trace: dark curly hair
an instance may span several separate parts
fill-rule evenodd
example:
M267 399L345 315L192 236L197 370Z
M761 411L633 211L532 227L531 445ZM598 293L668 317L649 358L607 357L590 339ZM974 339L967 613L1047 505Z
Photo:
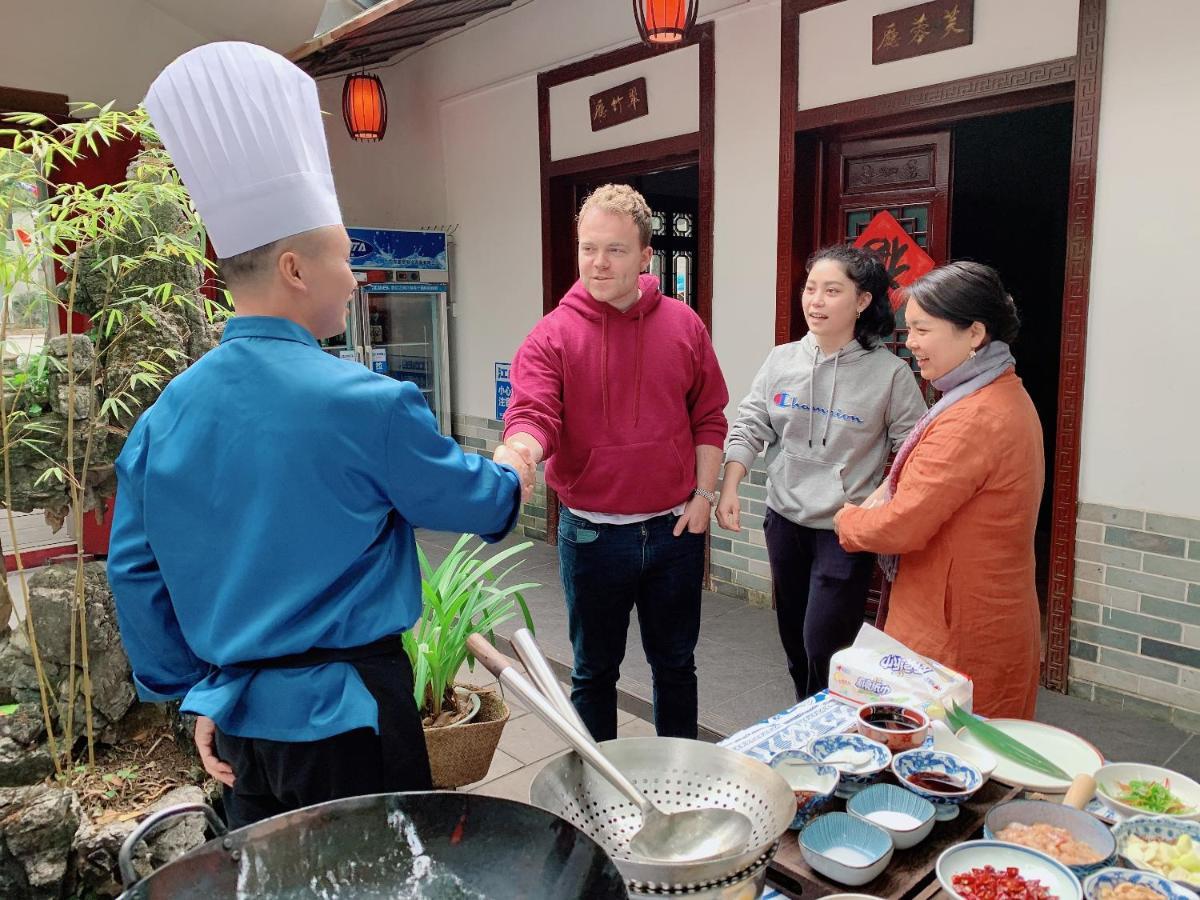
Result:
M872 349L895 330L895 322L888 295L891 280L884 265L877 255L869 251L847 245L834 245L817 250L807 260L806 271L810 271L817 263L828 260L839 263L859 292L870 293L871 302L855 322L854 337L865 349Z
M1018 335L1020 323L1018 312L1012 297L1005 289L997 271L987 265L970 261L958 261L934 269L903 289L904 299L914 299L930 316L948 321L960 329L969 328L973 322L980 322L986 328L987 340L999 340L1012 345Z

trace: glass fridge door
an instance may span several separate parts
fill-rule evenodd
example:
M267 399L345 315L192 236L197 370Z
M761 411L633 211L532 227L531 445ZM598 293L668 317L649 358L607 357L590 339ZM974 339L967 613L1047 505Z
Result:
M319 341L320 346L326 352L343 359L361 363L365 362L360 334L361 330L358 319L358 311L361 305L360 296L356 290L352 301L348 305L346 315L346 329L343 333Z
M368 360L372 370L400 380L410 381L421 390L443 434L450 434L448 367L448 346L445 329L446 295L442 293L392 293L370 292L367 285L364 322L368 345Z

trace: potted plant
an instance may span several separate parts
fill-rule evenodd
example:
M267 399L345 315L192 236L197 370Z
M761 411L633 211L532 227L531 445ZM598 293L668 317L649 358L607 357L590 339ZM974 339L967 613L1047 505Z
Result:
M532 546L531 540L518 544L487 558L479 558L486 545L482 542L469 550L470 535L462 535L440 565L433 567L418 545L424 603L421 618L404 635L404 645L414 672L414 696L425 726L425 736L435 788L457 787L480 780L486 775L510 711L498 693L455 684L454 679L465 661L473 670L474 662L466 647L467 638L478 631L494 642L494 628L520 612L528 629L533 630L531 615L521 592L538 586L532 582L505 586L504 581L520 563L519 559L502 570L500 566Z

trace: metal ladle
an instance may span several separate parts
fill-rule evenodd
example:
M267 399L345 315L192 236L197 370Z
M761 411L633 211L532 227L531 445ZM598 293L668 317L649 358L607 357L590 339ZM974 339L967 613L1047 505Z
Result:
M512 692L566 741L576 753L636 806L642 814L642 828L630 839L629 850L633 855L656 862L673 863L695 862L736 854L746 848L754 828L749 818L736 810L713 808L667 813L660 811L611 763L585 729L576 726L558 707L569 703L554 679L549 687L551 699L540 691L514 667L514 663L478 634L472 634L466 643L470 652ZM545 666L537 675L543 676L551 670L531 638L519 645L522 654L533 654L540 662L532 663L531 674Z

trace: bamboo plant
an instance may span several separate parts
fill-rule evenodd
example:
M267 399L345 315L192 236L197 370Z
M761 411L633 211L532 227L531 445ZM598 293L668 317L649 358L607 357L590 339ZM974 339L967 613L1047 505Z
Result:
M72 113L83 118L60 125L39 114L11 114L0 134L0 341L6 364L0 407L0 458L3 464L3 506L25 613L21 621L36 669L49 747L59 773L70 771L78 732L74 706L82 696L89 765L94 765L94 735L84 581L83 517L101 506L115 488L111 464L138 414L189 361L185 352L158 339L167 318L211 323L225 314L225 308L202 297L197 288L211 264L205 257L204 228L142 108L130 113L78 103ZM70 633L69 681L64 694L45 676L13 512L40 508L55 525L71 519L75 541L75 592ZM40 307L42 322L74 321L77 313L89 318L88 333L65 338L65 358L16 346L10 340L10 324ZM63 171L121 141L139 141L142 148L123 182L90 188L69 179ZM54 284L54 270L66 273L62 284Z

